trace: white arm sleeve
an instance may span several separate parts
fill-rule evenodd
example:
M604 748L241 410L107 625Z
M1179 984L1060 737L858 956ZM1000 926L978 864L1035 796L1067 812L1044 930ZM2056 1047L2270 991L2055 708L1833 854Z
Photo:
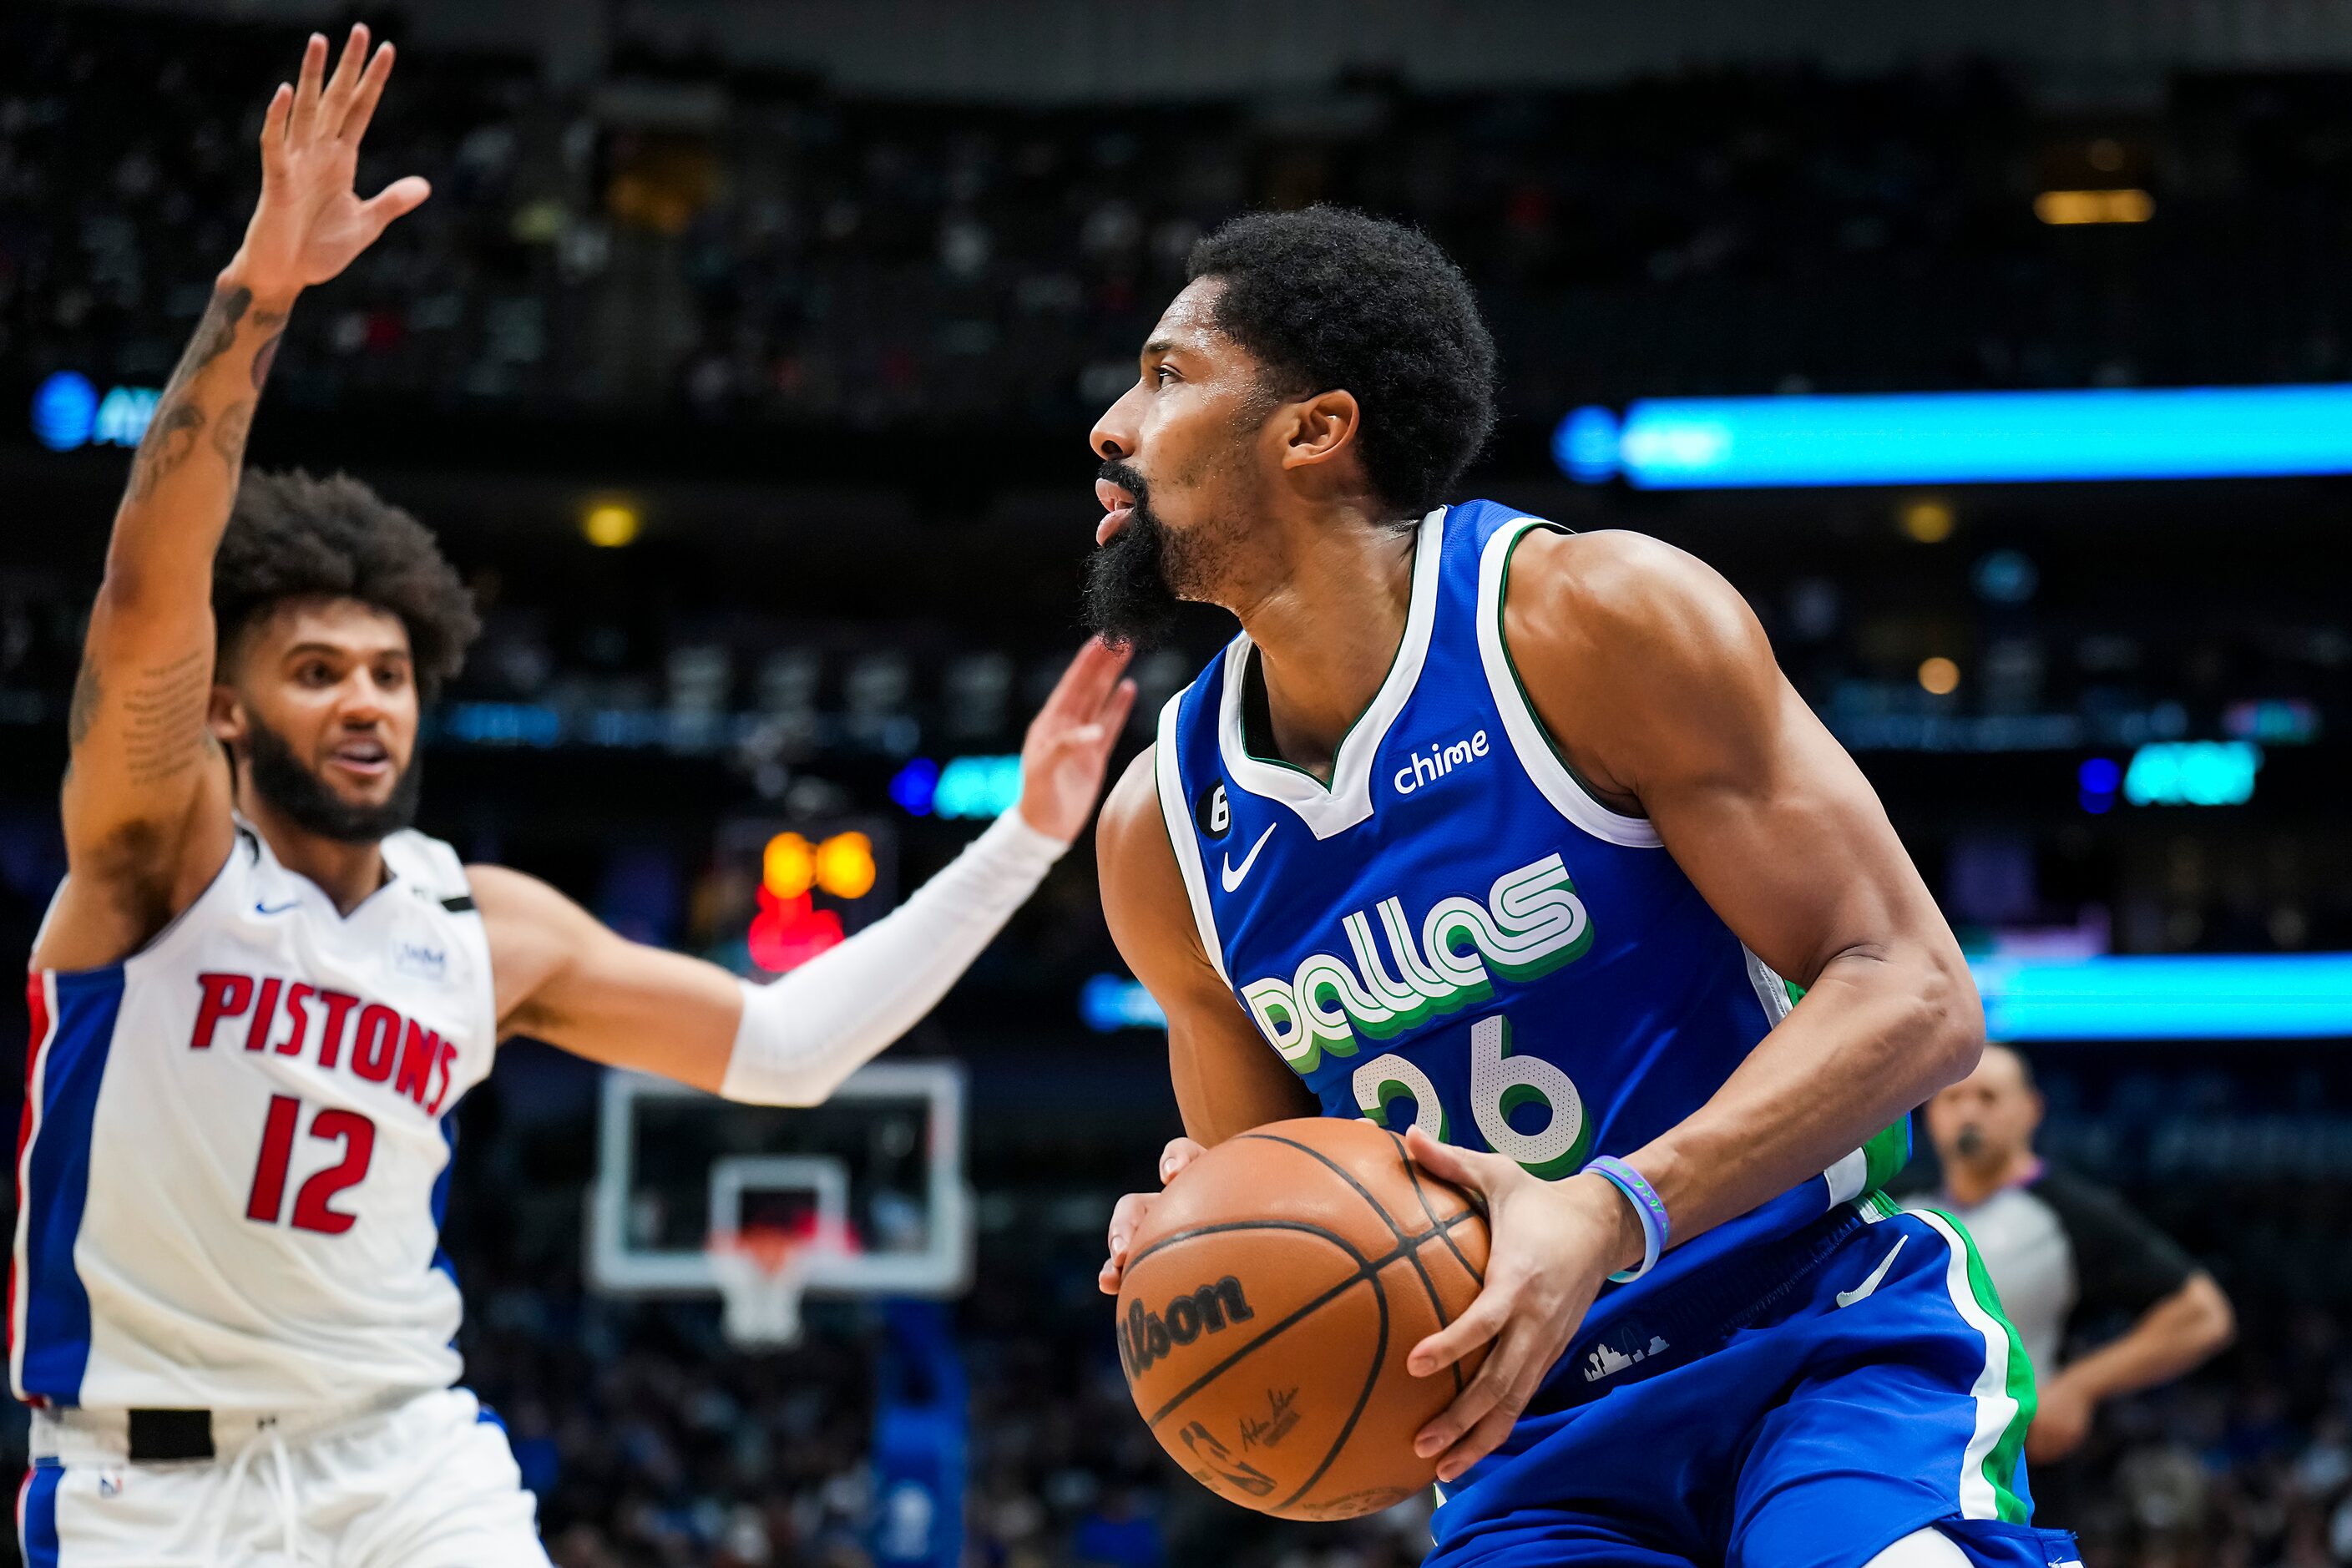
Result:
M1016 808L1009 809L956 858L889 915L769 984L743 984L743 1010L720 1090L729 1100L775 1105L816 1105L928 1013L975 960L1068 847L1026 826Z

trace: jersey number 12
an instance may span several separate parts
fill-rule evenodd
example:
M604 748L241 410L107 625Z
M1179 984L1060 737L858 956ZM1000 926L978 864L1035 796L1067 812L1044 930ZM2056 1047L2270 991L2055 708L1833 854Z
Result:
M373 1157L376 1131L373 1121L361 1113L335 1108L321 1108L310 1120L310 1137L342 1143L342 1158L335 1164L318 1171L303 1183L295 1197L290 1223L295 1227L334 1236L349 1231L357 1216L332 1207L331 1199L364 1179ZM246 1213L247 1218L264 1224L278 1224L282 1215L294 1136L304 1106L295 1096L272 1096Z

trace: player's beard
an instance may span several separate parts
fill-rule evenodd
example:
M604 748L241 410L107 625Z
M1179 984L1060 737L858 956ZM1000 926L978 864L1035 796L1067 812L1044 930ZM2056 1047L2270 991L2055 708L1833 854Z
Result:
M1183 602L1205 600L1230 550L1226 526L1215 519L1181 531L1168 529L1150 508L1148 481L1129 465L1116 460L1104 463L1100 475L1123 488L1134 498L1130 513L1118 532L1094 552L1087 564L1083 600L1084 624L1112 642L1146 649L1167 639Z
M297 757L288 741L257 720L250 720L246 755L254 792L304 831L338 842L358 844L373 843L413 825L421 795L422 752L415 752L400 773L389 796L379 805L353 804L340 797Z

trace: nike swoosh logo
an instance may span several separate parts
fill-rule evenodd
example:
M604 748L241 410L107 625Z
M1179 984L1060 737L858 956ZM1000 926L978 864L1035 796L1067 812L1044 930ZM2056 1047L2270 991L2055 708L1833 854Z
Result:
M1908 1238L1905 1237L1899 1237L1894 1247L1888 1252L1870 1276L1857 1289L1839 1292L1836 1297L1836 1306L1841 1309L1853 1305L1873 1294L1886 1274Z
M299 908L299 900L292 900L277 907L268 907L257 901L254 907L257 913L265 916L271 916L295 910Z
M1229 893L1235 891L1248 875L1256 858L1278 824L1269 826L1254 845L1239 867L1235 868L1231 862L1229 851L1223 856L1221 869L1223 889Z

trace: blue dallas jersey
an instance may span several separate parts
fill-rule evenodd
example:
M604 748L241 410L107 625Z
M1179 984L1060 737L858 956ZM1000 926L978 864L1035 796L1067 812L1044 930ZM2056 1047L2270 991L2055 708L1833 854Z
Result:
M1501 1152L1548 1179L1573 1173L1595 1154L1628 1155L1698 1110L1792 1005L1790 988L1731 933L1666 852L1648 821L1608 810L1565 767L1522 692L1501 635L1512 551L1538 521L1476 500L1433 512L1420 526L1406 629L1393 665L1368 710L1341 742L1329 787L1299 769L1249 754L1243 730L1244 677L1254 645L1239 635L1161 714L1156 759L1159 795L1205 949L1269 1043L1333 1116L1366 1116L1398 1131L1414 1123L1456 1145ZM1605 1289L1579 1336L1588 1346L1630 1307L1717 1258L1769 1241L1876 1188L1908 1158L1907 1122L1890 1129L1816 1178L1673 1252L1643 1280ZM1597 1379L1643 1346L1593 1350Z

